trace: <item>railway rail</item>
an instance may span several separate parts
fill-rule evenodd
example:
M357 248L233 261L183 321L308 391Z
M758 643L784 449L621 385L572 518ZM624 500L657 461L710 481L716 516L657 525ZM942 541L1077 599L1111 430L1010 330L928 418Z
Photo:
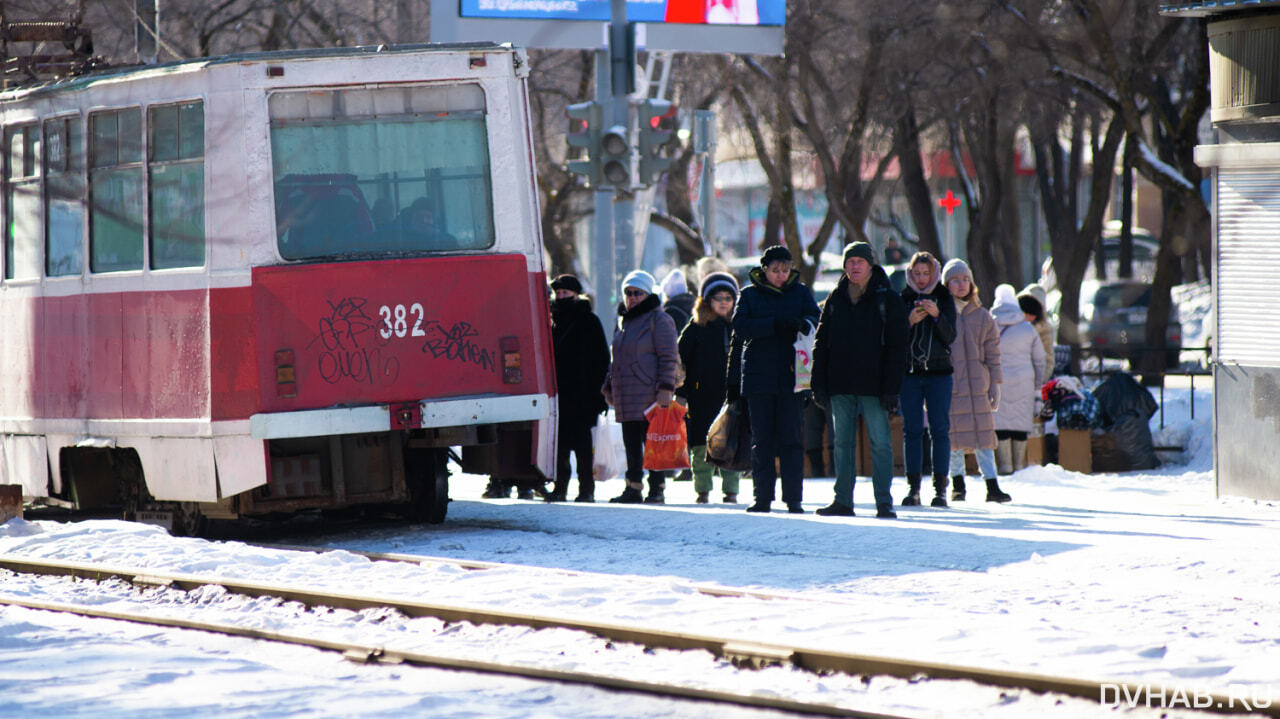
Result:
M1177 696L1195 696L1203 701L1187 708L1231 713L1254 712L1280 717L1280 702L1244 704L1238 698L1203 690L1146 683L1094 680L871 655L613 623L584 620L580 618L506 611L496 608L413 601L391 597L327 591L233 579L0 555L0 568L17 573L75 577L97 581L116 579L142 586L174 588L189 591L212 585L248 597L272 597L309 606L362 610L387 607L409 617L429 617L448 622L577 630L607 640L630 643L652 649L703 650L742 667L788 665L818 673L839 673L855 676L888 676L914 680L922 678L968 680L982 685L1064 695L1095 701L1106 691L1119 692L1138 705ZM684 686L673 686L592 673L453 658L385 647L316 639L275 631L21 599L0 597L0 604L209 631L310 646L339 652L356 661L402 663L504 674L591 685L620 690L827 716L885 717L889 715L824 704ZM383 561L437 560L478 569L493 567L493 563L382 554Z

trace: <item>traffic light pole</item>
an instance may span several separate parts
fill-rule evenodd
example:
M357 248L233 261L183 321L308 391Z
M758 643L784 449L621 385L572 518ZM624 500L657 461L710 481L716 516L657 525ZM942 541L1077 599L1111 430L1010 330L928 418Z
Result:
M611 125L633 128L630 110L629 95L634 90L635 60L634 48L630 42L626 14L626 0L611 0L611 21L609 29L609 50L611 89L611 100L606 111L612 113ZM615 268L615 287L619 285L622 277L636 267L634 225L634 211L632 183L628 181L615 188L613 196L612 209ZM633 142L628 142L628 150L630 154ZM632 170L633 164L627 163L628 170ZM633 137L629 131L628 138Z
M613 219L612 192L610 188L597 186L593 188L594 210L592 225L592 248L593 274L596 286L596 313L606 331L606 339L611 343L613 335L611 328L616 326L617 319L616 308L620 300L620 284L615 267L616 260L613 243ZM598 100L608 97L611 92L610 74L601 71L611 59L608 50L597 50L596 54L596 96Z

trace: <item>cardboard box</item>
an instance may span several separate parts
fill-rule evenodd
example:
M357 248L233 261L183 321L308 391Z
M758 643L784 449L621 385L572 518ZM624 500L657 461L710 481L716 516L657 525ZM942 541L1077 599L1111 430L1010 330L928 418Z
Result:
M1091 430L1065 429L1059 429L1059 465L1064 469L1088 474L1092 472Z
M1026 445L1026 460L1028 465L1040 465L1044 464L1045 452L1045 438L1042 434L1038 436L1029 436Z

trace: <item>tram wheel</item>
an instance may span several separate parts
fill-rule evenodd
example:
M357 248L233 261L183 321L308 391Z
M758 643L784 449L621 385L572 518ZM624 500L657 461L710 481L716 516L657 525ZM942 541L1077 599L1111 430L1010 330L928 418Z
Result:
M449 500L448 493L449 473L447 467L447 451L440 449L416 448L406 448L404 465L406 482L409 498L409 504L406 514L410 519L435 524L442 523L446 517Z

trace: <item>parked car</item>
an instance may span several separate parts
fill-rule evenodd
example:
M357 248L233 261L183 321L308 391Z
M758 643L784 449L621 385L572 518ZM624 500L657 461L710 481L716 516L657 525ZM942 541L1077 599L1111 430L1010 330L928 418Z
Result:
M1081 284L1079 336L1082 346L1091 346L1099 356L1137 361L1145 344L1145 329L1151 294L1151 283L1128 280L1117 280L1108 282L1086 281ZM1182 330L1177 305L1171 307L1166 333L1165 366L1171 368L1178 366L1182 342Z
M1154 276L1156 256L1159 248L1157 239L1148 231L1140 227L1133 227L1132 231L1133 243L1132 259L1133 281L1150 282ZM1118 279L1119 265L1121 225L1119 221L1113 220L1106 223L1101 237L1104 267L1108 281ZM1054 290L1058 284L1051 255L1043 261L1040 283L1047 291ZM1083 277L1087 281L1097 281L1095 258L1091 256Z

